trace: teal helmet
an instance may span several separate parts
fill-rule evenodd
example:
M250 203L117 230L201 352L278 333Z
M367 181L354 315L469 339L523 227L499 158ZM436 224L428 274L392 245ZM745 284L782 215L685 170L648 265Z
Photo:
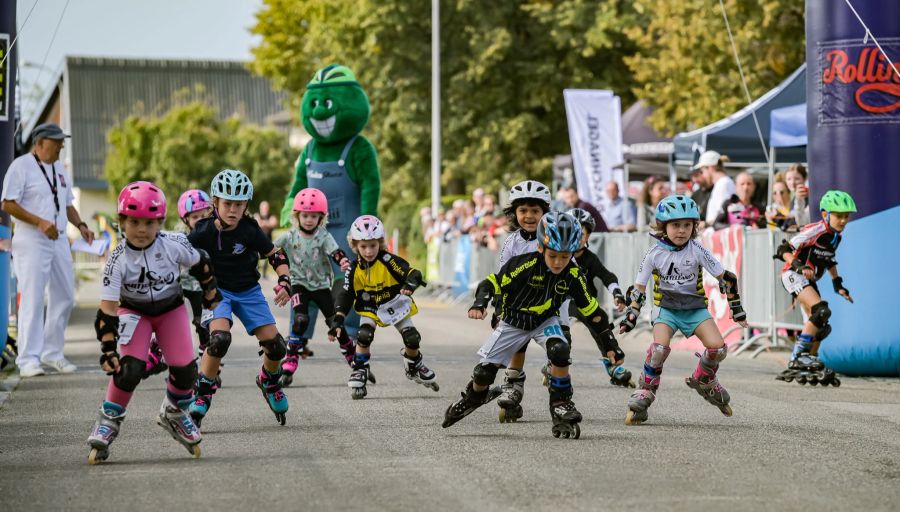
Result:
M698 206L694 200L684 195L670 195L661 200L656 208L655 217L657 221L662 223L674 220L690 219L691 220L700 220L700 211Z
M542 248L560 252L567 252L574 253L580 249L582 234L581 226L578 220L570 214L556 211L552 211L545 214L538 224L536 236L538 244Z
M219 172L212 180L210 196L224 199L244 201L250 201L253 196L253 186L249 178L242 171L230 169L226 169Z

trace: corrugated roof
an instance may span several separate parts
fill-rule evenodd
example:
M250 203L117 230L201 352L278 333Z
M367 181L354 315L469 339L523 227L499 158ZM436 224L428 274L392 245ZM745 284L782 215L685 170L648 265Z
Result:
M250 73L242 62L226 61L159 60L82 57L67 57L63 85L67 90L68 114L72 138L70 145L74 178L77 187L106 188L103 167L107 150L106 133L112 126L134 112L136 104L143 103L145 113L164 113L175 91L200 85L204 88L204 96L210 104L217 108L222 119L236 114L250 122L263 125L268 117L283 110L285 94L273 91L269 80Z

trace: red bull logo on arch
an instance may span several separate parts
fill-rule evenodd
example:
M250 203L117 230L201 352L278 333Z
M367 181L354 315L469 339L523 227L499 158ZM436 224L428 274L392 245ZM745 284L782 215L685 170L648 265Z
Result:
M840 124L900 123L900 79L883 53L871 41L865 44L858 40L843 40L818 44L819 53L820 87L822 98L819 108L819 125ZM882 47L896 68L900 71L900 37L880 40Z

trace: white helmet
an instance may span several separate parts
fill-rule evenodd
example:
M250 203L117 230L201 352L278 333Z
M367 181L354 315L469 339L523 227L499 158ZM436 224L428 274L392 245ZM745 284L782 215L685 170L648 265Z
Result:
M378 240L385 237L385 230L383 224L377 217L370 215L362 215L353 222L348 233L348 239L357 241L374 240Z
M532 199L544 202L549 206L551 199L551 195L549 189L540 182L532 180L526 180L515 185L510 189L509 202L512 203L518 200L527 199Z

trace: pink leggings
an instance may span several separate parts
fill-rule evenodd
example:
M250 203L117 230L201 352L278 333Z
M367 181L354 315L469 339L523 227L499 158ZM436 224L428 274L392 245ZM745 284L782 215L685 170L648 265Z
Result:
M117 347L121 357L130 356L146 363L151 341L151 334L155 333L159 345L167 364L171 367L187 366L193 363L195 355L192 339L190 318L186 305L181 305L173 310L158 316L150 316L142 315L129 343ZM128 405L133 393L120 389L111 377L105 399L124 407ZM175 395L191 395L191 388L185 389L175 388L170 379L166 379L168 390ZM130 314L141 314L132 310L120 307L117 312L119 315Z

